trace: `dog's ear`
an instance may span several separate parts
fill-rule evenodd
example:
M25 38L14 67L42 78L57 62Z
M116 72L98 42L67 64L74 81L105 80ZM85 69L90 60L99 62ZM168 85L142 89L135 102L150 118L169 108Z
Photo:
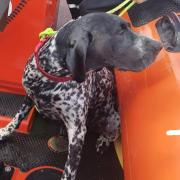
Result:
M85 63L86 58L87 50L92 39L92 35L88 32L80 30L79 31L78 33L77 31L72 33L69 39L68 50L67 49L66 61L68 68L71 74L72 74L73 80L75 80L78 82L82 82L85 80L86 68Z

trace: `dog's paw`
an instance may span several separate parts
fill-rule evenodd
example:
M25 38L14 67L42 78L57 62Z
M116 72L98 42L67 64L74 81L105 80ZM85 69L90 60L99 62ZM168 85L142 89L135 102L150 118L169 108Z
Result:
M0 128L0 141L4 140L7 136L11 135L10 134L7 130L6 128Z
M110 141L106 138L102 136L101 136L97 139L96 146L96 151L101 154L103 154L108 148L110 144Z

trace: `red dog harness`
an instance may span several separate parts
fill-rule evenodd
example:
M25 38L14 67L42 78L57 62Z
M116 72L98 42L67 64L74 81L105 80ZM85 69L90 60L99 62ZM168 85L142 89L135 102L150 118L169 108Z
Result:
M40 66L38 53L40 49L50 38L46 38L42 40L40 40L40 41L37 45L34 52L35 60L37 67L37 68L43 75L51 80L58 82L65 82L73 79L71 78L73 77L61 77L52 75L48 73Z

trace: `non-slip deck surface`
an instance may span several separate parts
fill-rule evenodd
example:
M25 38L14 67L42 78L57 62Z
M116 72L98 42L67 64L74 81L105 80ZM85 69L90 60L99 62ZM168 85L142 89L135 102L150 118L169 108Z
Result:
M47 142L50 137L59 133L59 124L53 121L46 120L42 119L38 114L37 116L31 134L27 135L19 133L15 133L10 137L6 140L0 143L0 161L3 161L7 164L21 169L21 171L28 171L36 167L46 165L56 167L63 169L66 159L67 153L60 153L58 154L51 151L47 146ZM98 154L95 148L96 138L97 138L95 134L88 134L86 138L85 147L84 145L81 161L77 175L77 180L123 180L123 172L119 163L113 144L111 144L110 148L102 155ZM58 172L50 172L48 176L46 176L46 171L42 172L36 173L29 178L34 177L39 180L48 180L52 173L52 178L56 178Z
M13 94L2 92L0 92L0 115L2 116L6 116L13 117L17 112L23 102L24 98L24 96Z

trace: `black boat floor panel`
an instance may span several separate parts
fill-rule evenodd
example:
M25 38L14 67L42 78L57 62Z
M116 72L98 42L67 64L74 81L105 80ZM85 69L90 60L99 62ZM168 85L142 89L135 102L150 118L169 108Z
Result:
M47 142L49 138L49 136L41 135L43 136L35 136L18 133L14 133L13 135L6 140L0 143L0 161L3 161L4 163L21 169L21 171L25 172L35 167L47 165L56 167L60 168L64 168L64 163L66 159L66 154L64 153L55 153L50 150L47 145Z
M42 116L37 113L34 120L30 135L19 133L14 133L4 141L0 142L0 162L4 162L5 164L19 168L21 171L26 172L36 167L43 166L49 166L58 168L63 169L66 160L67 154L66 152L62 153L56 153L52 151L48 148L47 143L50 137L60 134L60 129L63 129L63 126L56 121L50 121L52 120L42 118ZM79 168L77 174L76 180L123 180L123 171L119 163L113 144L111 144L110 148L102 155L96 152L96 142L97 136L96 134L88 133L85 140L85 144L83 148L82 156ZM61 175L60 173L58 176L56 172L52 172L46 175L48 171L44 170L33 174L28 180L32 180L36 179L41 180L45 180L56 179L56 177Z
M36 167L41 166L50 166L59 168L63 169L66 159L67 153L55 153L48 148L47 143L50 136L48 135L28 135L19 133L15 133L6 140L0 143L0 161L3 161L5 164L19 168L21 171L26 172ZM113 144L110 147L103 155L97 154L95 147L96 139L96 135L90 135L86 136L86 142L83 150L81 162L78 171L77 176L77 180L123 180L123 173L115 152Z
M24 98L24 96L20 95L7 93L3 92L0 92L0 115L3 116L7 116L12 117L16 114L20 107L23 102Z

